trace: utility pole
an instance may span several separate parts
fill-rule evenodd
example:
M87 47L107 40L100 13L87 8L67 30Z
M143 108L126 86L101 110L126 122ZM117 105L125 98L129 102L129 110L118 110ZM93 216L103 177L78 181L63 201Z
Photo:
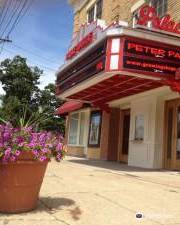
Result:
M3 50L5 42L6 43L11 43L13 41L8 38L0 38L0 44L2 44L0 51L0 56Z
M13 41L7 38L0 38L0 44L3 43L7 42L11 43Z

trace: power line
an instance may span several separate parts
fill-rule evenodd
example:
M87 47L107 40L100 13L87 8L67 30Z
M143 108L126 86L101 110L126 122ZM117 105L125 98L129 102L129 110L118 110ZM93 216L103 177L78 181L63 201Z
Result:
M14 6L14 12L12 9L12 15L10 16L9 14L10 19L8 20L6 25L3 31L2 32L1 36L3 37L4 34L8 28L11 24L14 18L18 12L19 9L21 5L21 1L20 1L18 6L18 2L17 0Z
M46 66L41 64L34 63L33 61L29 60L27 60L33 64L36 64L38 66L50 71L57 72L57 70ZM16 54L14 52L5 48L4 49L4 50L12 54Z
M9 39L5 38L0 38L0 43L11 42L13 42Z
M2 9L0 16L0 22L1 20L1 19L4 13L4 11L6 8L6 6L8 2L8 0L5 0L5 3L3 4Z
M26 0L23 2L21 1L23 0L15 0L17 4L13 5L14 8L14 12L13 10L10 18L4 29L3 31L2 29L2 36L3 36L5 32L11 24L16 14L18 13L18 15L15 20L11 28L8 33L7 37L9 37L10 34L15 27L16 26L17 26L20 21L26 14L34 2L36 0L30 0L28 5L28 0ZM57 67L59 66L59 62L56 62L50 59L40 55L22 47L15 44L13 44L13 46L31 54L35 56L40 58L41 60L46 61L46 63L52 62L52 63L57 65ZM10 5L11 2L12 4L12 0L7 0L6 3L8 2L10 4L5 4L7 8L6 7L6 11ZM23 3L23 4L21 8L21 3ZM19 1L19 6L18 4ZM1 22L3 22L2 20Z
M35 0L6 0L3 6L1 15L0 16L0 25L1 37L6 36L4 37L9 37L9 36L15 28L20 22L27 13L31 7ZM5 35L5 33L7 30L7 35Z
M33 52L33 51L27 49L16 44L12 43L13 46L26 52L30 53L30 54L40 58L48 62L48 63L51 62L55 64L57 64L58 67L59 65L58 61L57 63L50 59L45 57Z
M2 31L2 36L3 36L8 28L9 27L11 26L11 28L8 32L7 37L9 37L9 36L13 30L19 23L26 14L34 2L34 0L30 0L28 5L28 0L23 1L25 2L18 0L16 0L16 4L14 6L14 10L15 11L11 10L12 1L15 1L13 0L7 0L4 5L3 9L4 13L2 20L0 21L0 25L3 25L4 21L6 22L6 16L10 17L10 19L8 20L6 25ZM45 60L49 62L50 61L54 63L55 63L55 62L32 52L20 46L14 44L15 47L27 52L35 56ZM0 39L0 44L2 41L3 45L0 51L0 55L2 53L5 41L11 41L8 39ZM44 68L47 70L56 71L56 70L49 67L43 65L39 65L39 66ZM14 54L14 53L9 50L5 49L4 50ZM10 9L10 12L8 16L8 13L8 9ZM17 17L15 19L13 23L13 20L15 16ZM17 4L19 1L19 5ZM0 29L2 29L1 26ZM58 63L55 64L57 64L58 67ZM33 61L32 63L34 64ZM11 13L11 17L10 15ZM17 16L15 15L17 14ZM11 25L12 23L12 27Z
M12 2L12 0L7 0L4 6L4 13L2 13L0 25L0 29L5 21L6 17L8 13L8 9L9 9Z
M26 7L28 3L28 0L25 0L22 6L22 7L19 12L12 26L7 35L8 36L9 36L19 22L21 20L22 16L23 15L24 15L23 11ZM26 10L25 11L26 13Z
M0 38L0 44L2 44L1 48L0 49L0 55L1 55L4 49L4 46L6 42L13 42L11 40L7 39Z
M24 11L24 13L22 13L21 17L18 18L16 24L15 23L14 27L12 27L8 34L8 37L12 31L15 27L16 26L17 26L27 13L29 11L35 0L30 0L29 6L27 3L27 7ZM25 1L29 2L27 0Z

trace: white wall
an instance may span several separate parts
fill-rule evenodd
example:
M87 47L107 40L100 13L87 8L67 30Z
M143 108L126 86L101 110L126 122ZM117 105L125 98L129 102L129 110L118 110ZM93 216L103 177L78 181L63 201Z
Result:
M140 167L145 168L163 168L163 160L164 148L163 150L165 140L164 139L164 115L165 101L177 98L180 98L179 94L171 91L167 86L162 88L156 89L132 96L119 100L110 103L110 107L118 107L122 108L126 105L129 105L131 112L130 132L129 143L129 148L128 165ZM140 115L144 115L144 141L134 141L135 131L135 117L140 114Z
M154 135L155 131L156 105L157 100L156 96L151 95L147 97L140 98L132 102L131 103L131 116L130 131L129 154L128 161L128 165L132 166L136 166L146 168L153 168L154 158L155 141L155 137ZM142 141L136 141L134 140L135 132L135 117L138 115L143 115L144 117L144 140Z
M163 168L164 164L163 162L164 146L166 140L164 140L165 119L165 102L168 100L177 99L175 98L180 98L180 95L177 93L169 90L168 92L164 93L163 92L158 95L157 98L157 103L156 120L155 139L155 151L154 164L154 168Z

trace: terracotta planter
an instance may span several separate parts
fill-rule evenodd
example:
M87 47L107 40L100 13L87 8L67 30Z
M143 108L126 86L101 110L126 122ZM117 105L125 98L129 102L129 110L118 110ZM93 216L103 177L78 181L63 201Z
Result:
M0 212L7 213L20 213L30 211L36 208L39 194L41 186L47 166L48 161L43 162L35 161L31 159L27 160L27 157L24 161L21 156L21 159L16 162L12 163L4 164L0 163Z
M20 152L22 153L18 156L17 160L18 158L18 161L30 161L28 160L36 161L34 158L34 156L31 151L23 151L25 152Z

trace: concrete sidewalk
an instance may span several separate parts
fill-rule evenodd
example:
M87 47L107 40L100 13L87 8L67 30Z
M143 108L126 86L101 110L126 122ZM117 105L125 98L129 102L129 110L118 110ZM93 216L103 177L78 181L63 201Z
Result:
M154 171L128 167L125 165L117 163L97 161L90 161L80 158L66 157L66 159L60 164L54 162L50 163L46 175L41 192L38 208L32 212L18 215L6 215L0 214L0 225L75 225L127 225L145 224L150 225L160 224L175 225L180 224L180 172L162 171L164 170ZM143 218L138 220L135 215L139 212L143 214Z

